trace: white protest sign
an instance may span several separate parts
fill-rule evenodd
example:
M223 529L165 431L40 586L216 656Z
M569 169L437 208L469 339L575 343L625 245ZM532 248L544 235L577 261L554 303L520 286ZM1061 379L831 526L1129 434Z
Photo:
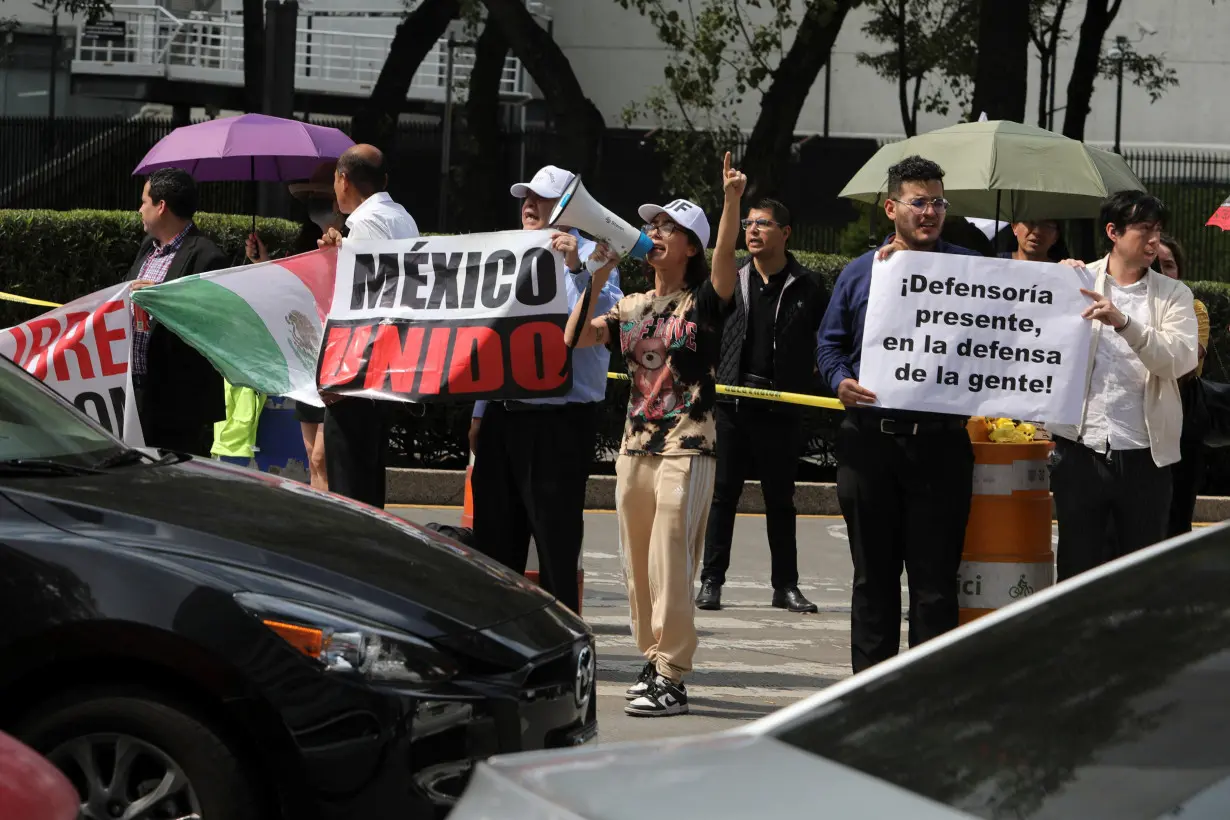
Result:
M0 332L0 353L42 381L112 433L132 446L143 446L144 442L139 419L131 400L129 284L125 283L84 296L29 321Z
M1062 265L948 254L902 251L874 264L863 335L859 383L876 394L881 407L976 416L1004 417L1076 425L1080 420L1092 325L1079 315L1091 302L1078 291L1085 284L1077 271Z

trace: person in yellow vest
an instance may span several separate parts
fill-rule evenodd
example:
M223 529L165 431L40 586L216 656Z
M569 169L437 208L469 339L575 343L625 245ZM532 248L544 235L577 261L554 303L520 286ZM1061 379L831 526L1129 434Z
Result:
M1167 533L1168 537L1190 532L1197 495L1203 484L1206 461L1205 448L1199 440L1181 438L1180 443L1180 461L1171 466L1173 489ZM1184 250L1175 238L1162 234L1156 260L1160 273L1172 279L1183 281L1186 261ZM1192 299L1197 322L1198 358L1196 368L1179 380L1181 385L1201 375L1210 337L1210 325L1208 309L1199 299ZM1183 392L1185 413L1187 392Z

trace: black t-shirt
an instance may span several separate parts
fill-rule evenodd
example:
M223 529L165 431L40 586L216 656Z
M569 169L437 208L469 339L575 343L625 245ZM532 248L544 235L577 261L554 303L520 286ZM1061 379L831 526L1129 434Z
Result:
M733 299L723 302L708 279L698 287L658 297L653 291L625 296L604 318L609 330L609 347L624 356L632 383L621 453L628 455L716 455L716 431L714 408L716 398L715 375L720 353L722 325L733 307Z
M778 303L787 277L786 268L765 280L753 265L749 271L748 282L748 326L741 358L741 371L773 381L775 373L774 346Z

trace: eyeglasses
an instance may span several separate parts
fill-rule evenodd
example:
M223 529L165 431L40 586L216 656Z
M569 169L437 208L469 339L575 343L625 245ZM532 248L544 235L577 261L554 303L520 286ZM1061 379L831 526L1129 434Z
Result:
M746 230L754 225L762 230L772 226L780 226L781 223L771 220L763 218L754 220L750 219L745 219L741 220L741 225Z
M650 235L653 231L657 230L663 238L668 238L674 234L678 226L673 222L668 221L658 224L644 224L641 229L646 235Z
M920 213L924 212L928 205L932 205L937 212L946 211L950 205L949 201L942 197L928 198L922 197L918 197L907 201L905 200L894 199L893 201L910 206L914 210Z

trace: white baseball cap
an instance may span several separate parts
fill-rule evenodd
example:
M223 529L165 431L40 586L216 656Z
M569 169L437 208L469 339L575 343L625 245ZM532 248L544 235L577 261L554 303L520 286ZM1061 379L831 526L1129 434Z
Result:
M561 197L567 187L575 177L573 173L552 165L548 165L540 169L528 183L517 183L511 186L510 191L511 195L520 199L525 197L528 192L532 191L543 199L556 199Z
M638 209L638 215L647 223L659 214L665 213L675 222L696 234L701 243L702 248L707 248L710 236L710 227L706 216L702 209L694 203L684 199L676 199L664 206L645 204Z

